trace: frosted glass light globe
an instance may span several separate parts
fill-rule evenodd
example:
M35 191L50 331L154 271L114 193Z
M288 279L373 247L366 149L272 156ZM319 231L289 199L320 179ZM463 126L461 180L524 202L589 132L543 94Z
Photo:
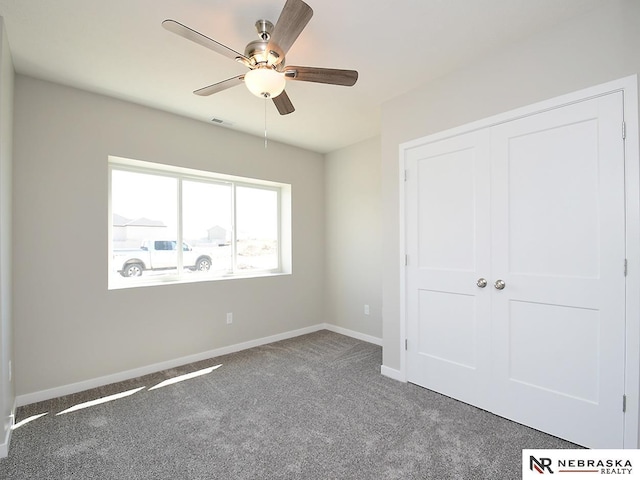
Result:
M250 92L257 96L262 98L269 97L274 98L281 94L285 88L286 80L283 74L276 71L268 67L258 67L246 73L244 79L246 85Z

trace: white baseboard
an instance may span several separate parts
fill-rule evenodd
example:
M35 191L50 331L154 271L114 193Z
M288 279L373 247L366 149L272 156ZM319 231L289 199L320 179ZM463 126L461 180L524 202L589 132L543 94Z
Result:
M9 429L5 433L3 443L0 443L0 458L5 458L8 456L11 437L12 432L15 421L16 402L14 402L11 412L10 417Z
M388 377L401 382L406 383L406 379L403 373L399 370L393 369L382 364L381 369L381 374Z
M5 436L3 443L0 443L0 458L6 458L8 455L10 441L12 429L8 429Z
M331 324L326 323L323 327L327 330L347 336L370 343L380 346L382 346L382 339L380 338L358 332L341 327Z
M187 364L212 358L283 340L315 332L324 329L378 345L382 344L381 339L325 323L308 327L245 342L200 353L150 365L92 379L23 395L19 395L16 399L17 406L22 406L59 397L118 382L123 381L164 370L173 368Z

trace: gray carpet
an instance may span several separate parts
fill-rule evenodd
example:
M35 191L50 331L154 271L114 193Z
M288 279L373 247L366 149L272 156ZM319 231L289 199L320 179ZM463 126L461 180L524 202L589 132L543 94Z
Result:
M0 479L119 479L225 479L453 479L521 479L521 449L526 448L576 448L572 444L519 425L422 388L380 376L381 347L326 331L319 332L68 396L23 407L18 409L16 422L40 413L48 414L14 430L8 458L0 460ZM55 415L77 404L142 387L147 387L124 398L64 414ZM209 373L149 391L162 381L222 364Z

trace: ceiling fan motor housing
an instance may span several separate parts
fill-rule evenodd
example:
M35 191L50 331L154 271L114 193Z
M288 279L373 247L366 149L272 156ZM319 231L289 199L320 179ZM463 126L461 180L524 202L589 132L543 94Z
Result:
M266 65L273 67L284 64L284 54L279 48L267 50L274 26L269 20L258 20L255 25L260 40L256 40L249 43L245 49L244 55L251 60L252 65Z

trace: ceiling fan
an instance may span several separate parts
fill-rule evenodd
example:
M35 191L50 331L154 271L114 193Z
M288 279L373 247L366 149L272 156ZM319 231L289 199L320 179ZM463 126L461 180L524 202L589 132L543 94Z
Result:
M296 111L284 88L287 80L311 82L347 86L353 86L358 78L358 71L300 66L286 66L284 57L313 15L313 10L303 0L287 0L275 26L268 20L258 20L255 25L260 39L249 43L242 54L174 20L168 19L162 22L163 28L245 65L251 71L193 91L196 95L206 96L214 94L244 82L248 88L254 95L265 98L271 98L282 116Z

